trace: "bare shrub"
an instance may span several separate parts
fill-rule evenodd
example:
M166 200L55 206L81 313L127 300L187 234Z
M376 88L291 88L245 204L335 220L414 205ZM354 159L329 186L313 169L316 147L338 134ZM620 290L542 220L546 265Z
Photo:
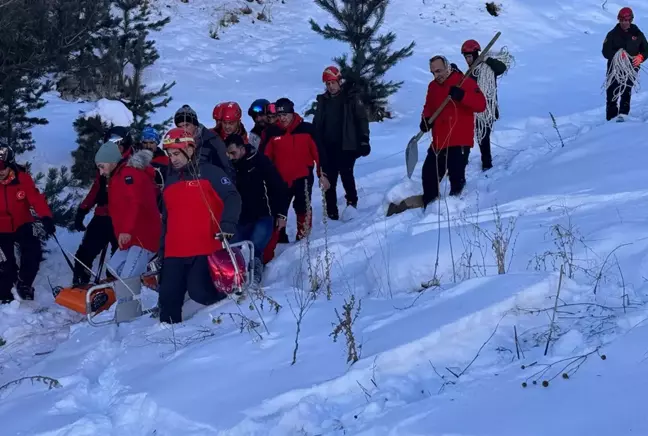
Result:
M337 342L338 337L342 332L345 337L347 349L347 363L353 364L359 360L359 351L360 346L357 345L355 335L353 330L354 324L360 314L361 306L361 300L358 300L358 304L356 309L356 300L355 295L351 295L350 299L347 302L346 298L342 307L342 316L335 308L335 313L338 320L338 324L333 324L334 326L332 333L328 336L333 336L333 341Z

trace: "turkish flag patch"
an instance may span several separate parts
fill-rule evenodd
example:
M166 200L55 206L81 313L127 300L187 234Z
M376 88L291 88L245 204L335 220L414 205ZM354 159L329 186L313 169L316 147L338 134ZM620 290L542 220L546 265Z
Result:
M25 191L18 191L16 194L16 198L19 200L21 200L25 199L26 195Z

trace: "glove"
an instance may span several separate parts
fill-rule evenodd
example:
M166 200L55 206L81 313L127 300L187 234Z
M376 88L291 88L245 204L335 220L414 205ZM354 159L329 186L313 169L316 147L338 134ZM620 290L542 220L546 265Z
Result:
M80 232L84 231L87 229L83 222L86 216L89 212L87 209L79 208L76 213L74 224L74 230Z
M222 233L218 233L215 235L216 239L222 242L223 242L226 240L229 242L234 236L234 234L233 233L229 233L221 232Z
M41 222L45 231L47 235L53 235L56 231L56 226L55 226L52 218L50 217L42 217Z
M362 143L361 143L358 149L358 153L360 157L365 157L369 155L371 151L371 147L369 143L368 142L364 142Z
M465 92L464 90L456 86L452 86L450 89L449 94L452 99L458 102L459 102L464 98Z
M639 54L635 57L634 58L632 63L633 65L633 67L638 68L643 61L644 61L644 56L641 54Z
M427 132L430 130L431 126L429 125L428 124L424 116L421 119L420 126L419 126L421 131L423 132Z

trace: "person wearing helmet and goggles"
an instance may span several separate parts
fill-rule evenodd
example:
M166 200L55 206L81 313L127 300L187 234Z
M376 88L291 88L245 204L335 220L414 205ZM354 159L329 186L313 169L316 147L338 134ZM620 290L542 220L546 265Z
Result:
M261 142L262 133L265 130L269 123L268 118L268 111L270 103L268 100L262 99L258 99L252 103L248 110L248 114L254 122L254 126L251 130L248 136L249 144L256 149L258 149Z

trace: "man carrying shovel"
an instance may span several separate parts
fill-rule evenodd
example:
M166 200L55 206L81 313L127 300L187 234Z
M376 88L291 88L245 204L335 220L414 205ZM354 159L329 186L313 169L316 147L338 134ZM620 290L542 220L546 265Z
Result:
M474 144L474 114L482 112L486 109L486 99L475 80L453 70L445 57L440 55L430 58L430 70L435 79L429 84L420 127L422 132L432 131L433 140L422 168L423 202L424 208L439 197L439 185L446 172L448 172L451 187L449 196L459 196L465 185L466 154ZM442 109L430 126L427 120L441 107ZM442 108L443 103L449 95L451 100Z

